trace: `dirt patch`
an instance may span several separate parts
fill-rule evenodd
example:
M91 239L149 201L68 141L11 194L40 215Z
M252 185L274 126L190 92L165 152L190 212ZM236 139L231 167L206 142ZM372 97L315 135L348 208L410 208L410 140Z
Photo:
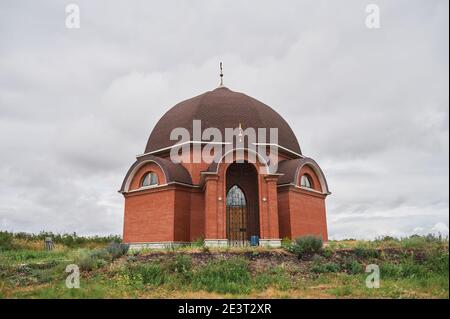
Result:
M285 267L289 272L302 276L310 275L310 269L312 264L319 261L321 263L335 263L340 265L344 265L349 262L356 261L363 265L381 260L396 262L407 256L414 258L414 260L420 262L425 260L426 256L426 252L421 250L407 250L399 248L392 248L374 249L376 256L365 256L360 254L353 248L334 249L332 252L322 251L318 253L307 253L299 256L282 249L265 250L261 251L256 250L252 251L245 250L207 251L198 250L192 251L159 251L149 252L134 256L134 260L138 262L154 262L163 263L169 261L177 255L187 255L191 257L192 261L195 266L201 266L213 260L240 258L245 259L249 261L249 267L252 274L258 273L279 267Z

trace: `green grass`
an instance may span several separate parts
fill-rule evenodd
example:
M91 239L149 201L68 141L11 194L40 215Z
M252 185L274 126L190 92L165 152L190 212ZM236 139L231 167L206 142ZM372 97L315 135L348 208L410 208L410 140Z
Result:
M201 247L190 247L162 252L134 252L124 256L127 247L116 244L97 244L93 246L89 243L76 248L60 244L54 251L47 252L37 243L8 235L0 254L0 298L212 298L221 297L262 298L449 298L449 268L448 240L434 237L415 237L404 239L383 238L371 242L350 240L341 242L332 242L325 248L309 248L302 251L315 252L300 260L287 251L293 243L287 243L284 249L249 248L237 249L213 249L206 251ZM80 289L69 289L65 287L66 265L75 263L81 268ZM381 283L379 289L368 289L365 284L366 276L365 269L368 264L377 264L380 268Z
M236 294L249 292L251 287L251 278L248 261L240 258L235 258L228 260L220 260L208 262L205 266L198 269L193 273L192 284L193 288L197 290L205 290L210 292L227 293Z

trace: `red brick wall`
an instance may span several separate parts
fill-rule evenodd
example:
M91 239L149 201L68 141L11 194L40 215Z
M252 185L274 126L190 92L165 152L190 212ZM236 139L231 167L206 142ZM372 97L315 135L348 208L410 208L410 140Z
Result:
M268 214L267 223L267 227L268 231L262 238L275 239L280 238L279 231L279 222L278 205L277 182L278 176L267 176L263 179L267 187L267 194L265 203L267 207L267 216Z
M279 188L278 195L278 206L279 228L279 234L282 239L286 237L290 238L292 237L291 230L290 215L289 196L289 192L287 186L282 189Z
M226 180L227 164L221 162L217 175L208 177L204 189L171 185L132 192L125 195L124 242L193 241L201 237L211 239L226 238L226 193L232 182ZM325 195L316 193L293 186L277 188L275 176L258 175L255 181L258 191L246 196L253 197L258 193L259 219L261 238L279 238L288 237L293 238L307 234L319 235L327 241L327 231L325 207ZM149 171L157 172L160 184L166 184L165 175L156 163L147 163L137 171L130 185L130 190L137 190L143 175ZM208 165L204 164L184 165L192 175L195 184L200 180L200 171L205 170ZM311 176L315 189L321 192L320 183L314 171L308 166L304 166L297 177L298 182L301 175L305 173ZM258 172L261 164L257 163ZM243 188L248 189L245 184ZM265 197L266 201L261 200Z
M321 194L322 190L319 179L312 168L305 164L301 169L296 179L298 186L285 186L278 188L278 202L280 238L288 237L294 239L299 236L312 235L320 236L324 241L328 240L326 217L326 212L325 201L326 195ZM309 190L300 188L300 179L303 174L307 174L312 180L314 190Z
M174 241L174 214L175 192L172 188L161 191L152 190L126 195L125 199L124 232L123 237L124 242L149 242Z
M204 194L202 190L196 190L191 193L190 210L191 210L190 227L190 241L194 241L200 238L205 238L205 221Z
M186 242L190 241L190 210L191 206L190 204L191 198L191 194L190 190L179 189L175 191L175 198L174 221L174 241Z
M295 189L291 188L289 192L289 208L291 232L291 238L294 238L305 235L316 235L321 237L324 241L328 240L325 203L325 195L314 194L307 190Z

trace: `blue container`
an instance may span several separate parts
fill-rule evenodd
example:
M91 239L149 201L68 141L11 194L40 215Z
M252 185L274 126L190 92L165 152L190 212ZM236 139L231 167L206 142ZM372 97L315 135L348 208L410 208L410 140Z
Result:
M259 244L259 236L251 236L250 239L250 245L253 246L258 246Z

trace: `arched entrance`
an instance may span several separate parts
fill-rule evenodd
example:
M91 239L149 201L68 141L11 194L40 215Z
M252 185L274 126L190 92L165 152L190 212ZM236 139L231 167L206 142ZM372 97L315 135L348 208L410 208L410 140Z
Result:
M233 163L228 167L226 175L227 194L226 199L226 216L227 220L226 227L226 232L229 245L236 246L241 246L246 245L249 241L251 236L260 236L259 225L258 184L258 175L255 168L252 164L246 163Z

